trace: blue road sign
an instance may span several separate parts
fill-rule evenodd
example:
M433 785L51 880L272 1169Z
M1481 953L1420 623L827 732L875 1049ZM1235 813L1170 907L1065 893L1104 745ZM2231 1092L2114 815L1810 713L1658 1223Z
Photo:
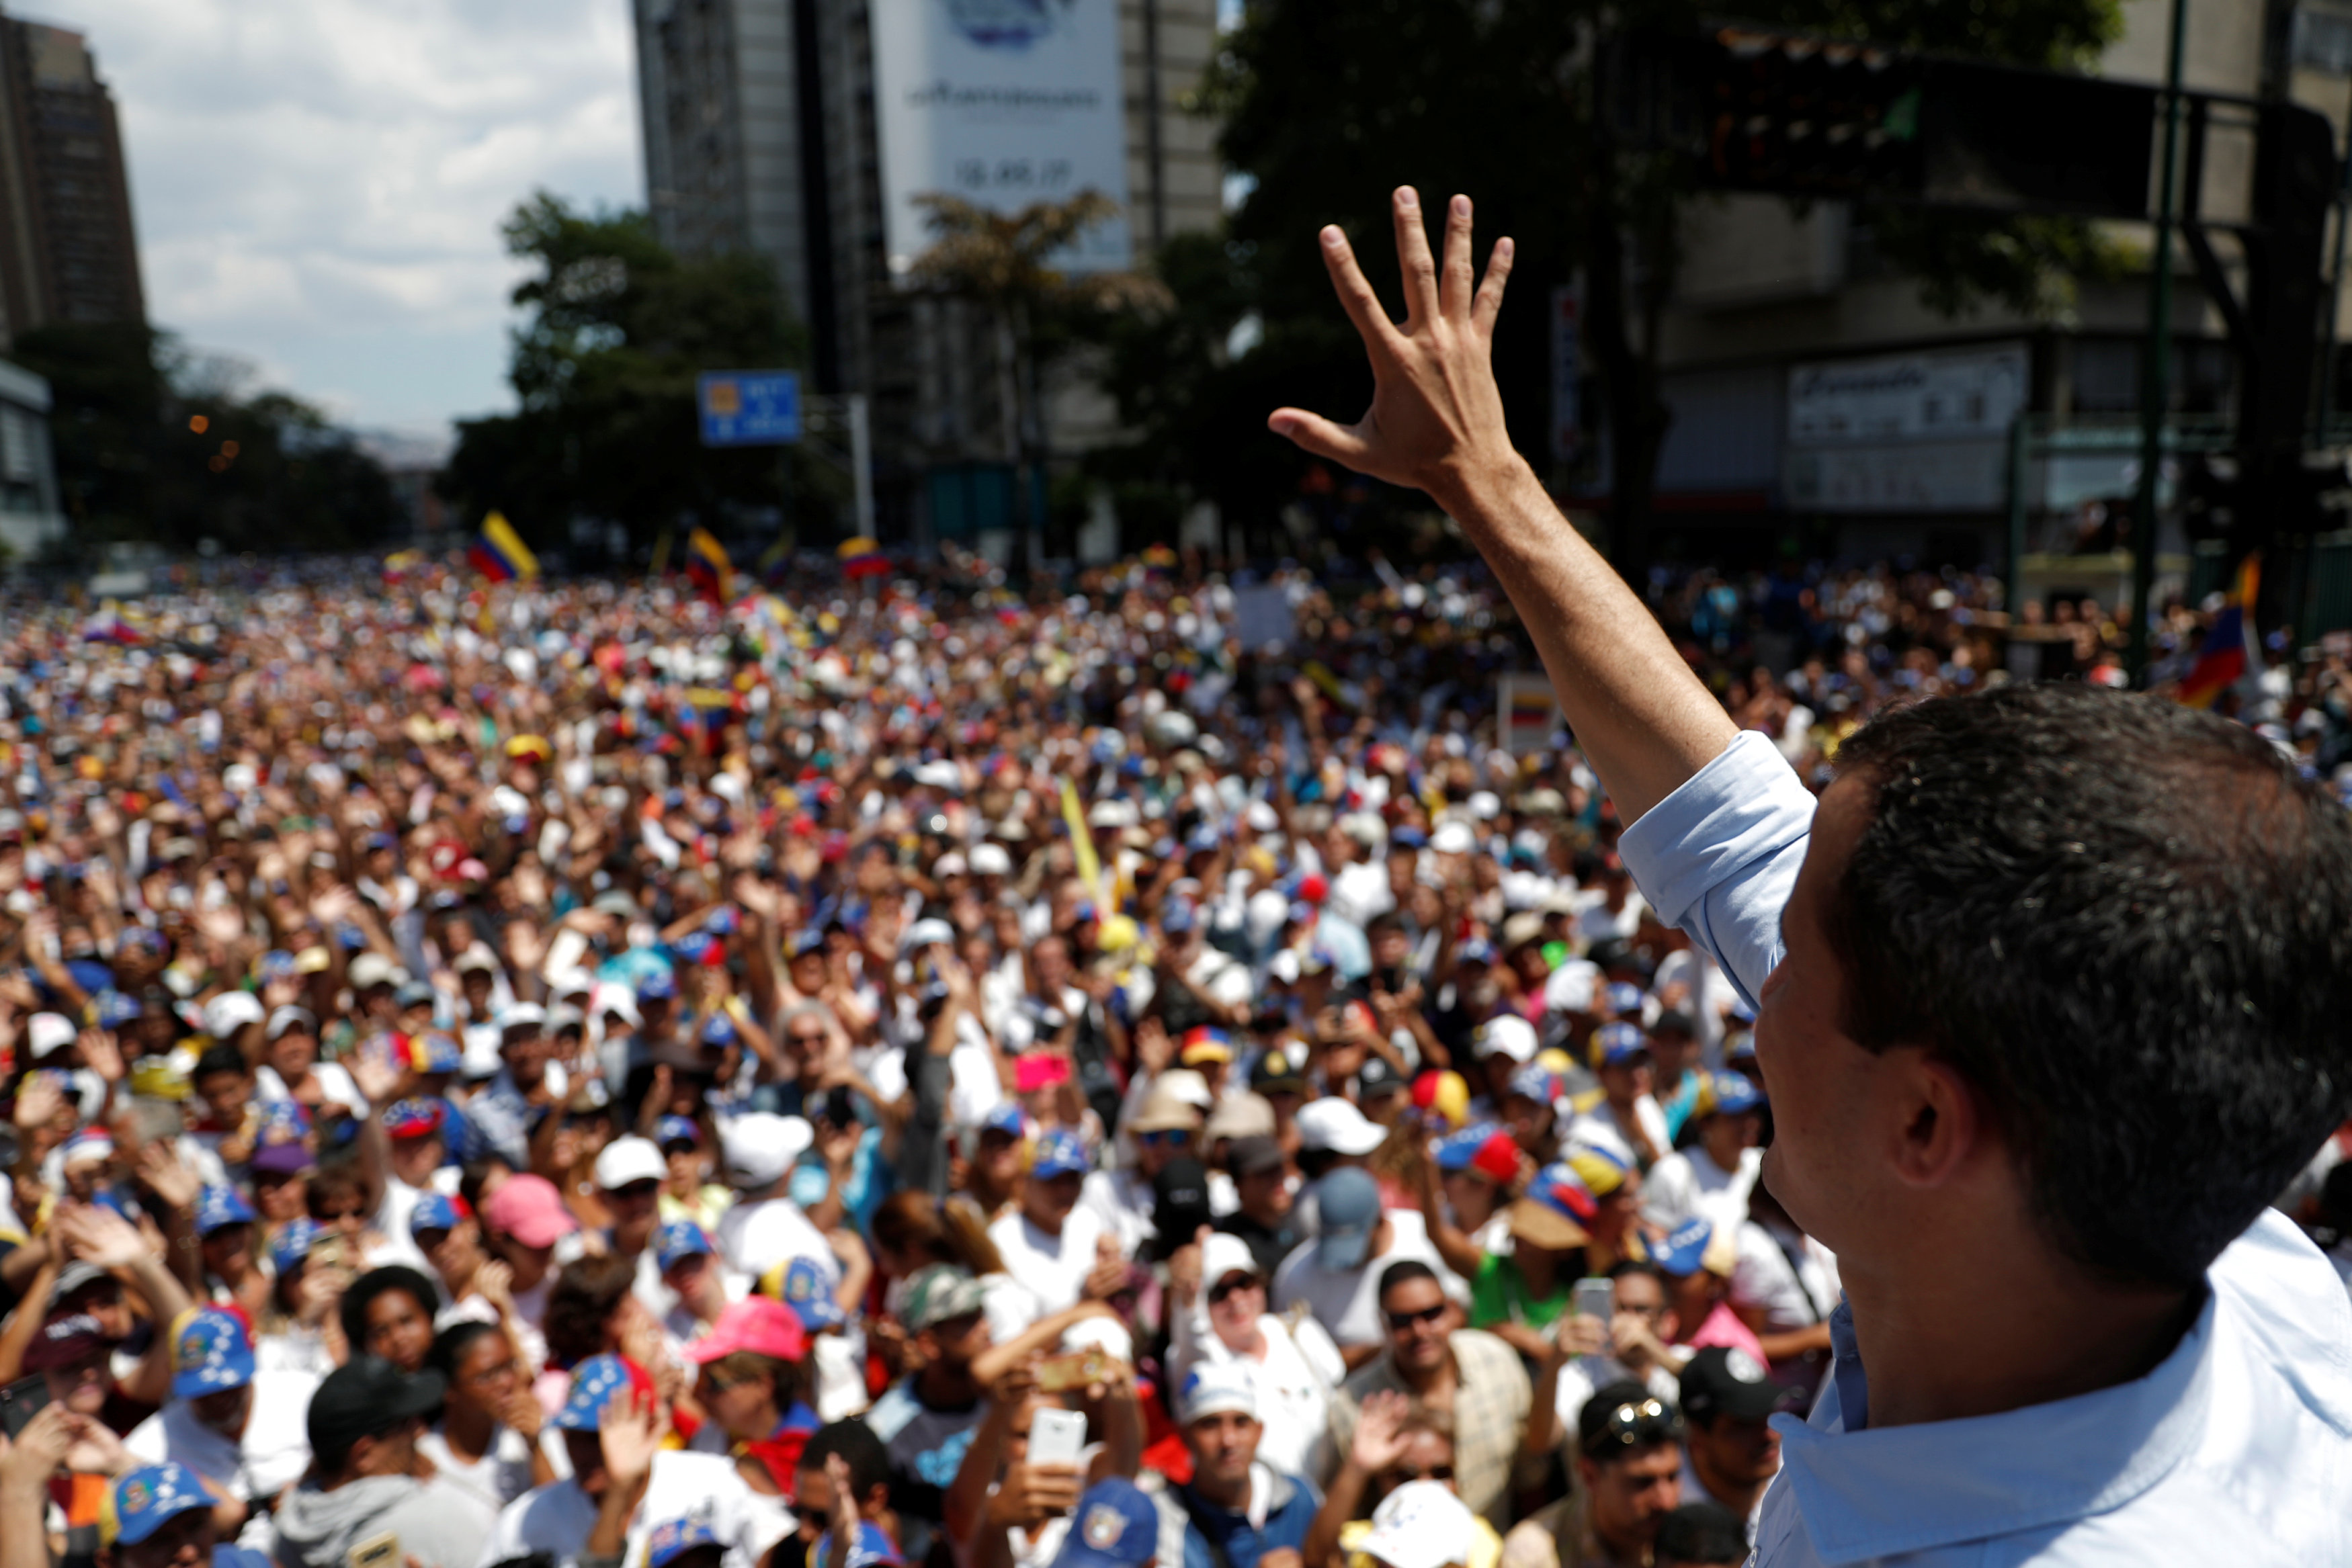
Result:
M794 372L778 371L704 372L698 380L698 402L702 444L707 446L769 445L798 443L803 434L798 375Z

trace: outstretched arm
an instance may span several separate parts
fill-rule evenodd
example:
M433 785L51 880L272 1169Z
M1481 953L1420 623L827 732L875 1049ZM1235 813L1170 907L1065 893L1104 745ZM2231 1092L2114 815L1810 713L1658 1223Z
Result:
M1376 384L1370 409L1351 427L1293 407L1276 411L1268 426L1312 453L1388 482L1425 490L1468 532L1505 587L1537 647L1570 727L1628 823L1643 815L1730 745L1738 727L1680 658L1653 615L1564 517L1509 441L1490 358L1491 339L1514 252L1510 239L1498 240L1482 282L1474 276L1471 202L1457 194L1447 206L1442 266L1432 256L1417 193L1403 186L1392 197L1397 246L1405 283L1407 318L1402 328L1391 320L1336 225L1321 231L1322 252L1340 298L1367 347Z

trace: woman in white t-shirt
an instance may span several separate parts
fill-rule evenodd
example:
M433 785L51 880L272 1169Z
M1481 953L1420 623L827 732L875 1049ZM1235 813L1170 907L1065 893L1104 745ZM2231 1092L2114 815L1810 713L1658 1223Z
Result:
M545 1419L506 1331L494 1324L469 1319L451 1323L436 1336L425 1364L444 1376L446 1390L441 1420L417 1439L418 1452L430 1459L442 1479L479 1510L485 1536L507 1504L534 1487L558 1479L539 1440Z
M1180 1389L1196 1364L1243 1363L1253 1369L1263 1430L1257 1455L1277 1472L1288 1475L1321 1475L1318 1447L1325 1438L1329 1395L1346 1375L1343 1359L1327 1332L1309 1315L1279 1316L1266 1311L1266 1288L1247 1245L1235 1236L1215 1232L1195 1246L1180 1249L1170 1263L1176 1301L1171 1325L1170 1379Z

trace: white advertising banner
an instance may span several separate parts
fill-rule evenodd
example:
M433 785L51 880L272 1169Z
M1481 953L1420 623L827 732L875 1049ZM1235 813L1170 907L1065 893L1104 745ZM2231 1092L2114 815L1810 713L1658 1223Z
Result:
M1121 211L1054 260L1065 271L1121 270L1131 265L1118 0L872 0L870 12L888 265L894 276L902 274L933 237L919 196L944 193L1002 214L1093 190L1119 204Z
M1800 446L1895 441L1949 441L2006 436L2012 418L2025 404L2030 361L2025 344L2012 343L1973 349L1916 353L1795 365L1790 371L1789 442Z

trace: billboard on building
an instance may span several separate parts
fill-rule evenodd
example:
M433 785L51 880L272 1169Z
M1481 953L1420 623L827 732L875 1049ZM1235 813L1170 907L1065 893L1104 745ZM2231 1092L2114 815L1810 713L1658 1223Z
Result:
M2028 402L2030 361L2025 344L2014 343L1795 365L1789 373L1787 478L1790 505L1824 511L1900 513L1995 510L2006 503L2009 426Z
M1008 214L1038 202L1063 202L1089 188L1119 204L1121 211L1055 260L1066 271L1123 269L1131 265L1118 0L872 0L870 14L887 256L892 275L902 275L933 237L919 196L942 193Z

